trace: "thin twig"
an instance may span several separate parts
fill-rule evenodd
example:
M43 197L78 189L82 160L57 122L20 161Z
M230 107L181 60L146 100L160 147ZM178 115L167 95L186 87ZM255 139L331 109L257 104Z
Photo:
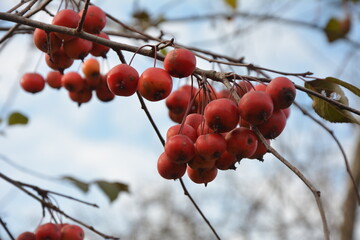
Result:
M82 16L79 22L78 26L76 30L77 32L81 32L82 30L86 15L87 15L88 5L89 7L90 0L86 0L85 5L82 12Z
M143 98L139 92L137 90L136 93L141 105L141 107L145 112L145 113L149 120L159 139L162 145L165 145L165 141L161 134L152 117L145 103Z
M26 3L30 1L31 0L23 0L18 3L13 7L7 11L7 13L11 13L19 8Z
M37 27L50 32L52 31L66 34L86 39L112 48L118 51L119 49L132 52L136 52L139 54L150 57L154 57L153 54L154 54L153 50L141 49L140 51L138 47L112 41L83 32L76 32L75 29L68 28L45 23L17 16L12 14L4 13L0 13L0 19L16 22L26 25ZM341 103L326 97L321 94L298 85L295 87L300 90L320 98L333 104L342 109L350 111L360 116L360 111L347 106ZM221 73L213 70L205 70L196 68L194 73L205 76L215 81L222 81L226 75L225 73ZM258 81L269 82L272 80L264 78L258 78L250 76L245 76L235 75L239 79L244 79L252 81ZM165 57L160 54L157 54L157 59L163 61ZM234 77L233 73L230 73L230 81ZM285 74L291 74L290 72ZM300 73L301 76L304 73ZM291 75L295 75L295 73Z
M216 237L217 239L221 239L220 238L216 231L204 214L197 204L194 200L184 184L182 179L181 178L179 179L185 195L188 197L203 219L205 221ZM163 146L165 145L165 141L160 132L158 128L153 120L149 111L148 110L142 97L139 93L140 92L136 92L138 97L141 104L141 107L145 112L152 126L157 134L160 141Z
M75 222L87 228L93 232L106 239L111 239L115 240L119 239L119 238L107 235L99 231L92 226L88 225L85 223L69 215L59 208L51 203L52 202L45 201L29 191L22 186L19 182L12 179L5 175L0 172L0 178L4 179L4 180L13 185L31 197L36 200L44 207L48 209L50 209Z
M14 236L12 234L8 228L6 223L3 221L1 217L0 218L0 224L4 229L10 238L11 240L15 240Z
M316 189L312 183L303 175L301 171L300 171L288 161L273 148L267 142L263 136L260 132L256 127L251 128L257 136L270 152L277 158L294 173L300 178L312 193L314 196L318 207L322 222L323 228L324 240L329 240L330 238L330 234L327 222L325 213L322 202L320 198L320 191Z
M218 234L206 217L202 212L201 210L195 201L192 197L190 193L188 191L182 179L183 178L179 178L181 185L183 189L184 193L190 200L202 217L207 224L211 229L213 233L216 237L219 240L221 240L220 236Z
M360 196L358 188L354 177L351 171L350 165L346 154L340 142L336 136L335 136L333 131L326 126L320 121L314 117L296 102L294 102L294 104L303 114L307 116L311 119L318 124L329 133L334 140L338 146L340 150L344 160L346 168L346 170L350 178L353 185L353 187L357 197L358 203L360 206Z
M2 44L6 40L11 37L13 33L21 24L19 23L17 23L5 34L3 36L0 40L0 44ZM29 13L24 16L26 18L28 18L32 16L43 9L44 8L53 0L47 0L41 4L38 8L33 11ZM19 16L17 17L21 17L23 16ZM9 14L11 14L10 12Z

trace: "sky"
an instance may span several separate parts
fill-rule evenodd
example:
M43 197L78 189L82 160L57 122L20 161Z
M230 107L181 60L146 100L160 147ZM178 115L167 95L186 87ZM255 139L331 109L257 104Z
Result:
M79 107L69 99L64 89L56 90L47 87L40 93L33 95L23 91L18 84L22 74L34 70L46 74L49 69L44 63L42 54L32 46L31 35L18 35L2 51L0 57L0 113L3 117L13 111L19 111L27 115L30 120L28 126L16 126L5 129L5 135L0 137L0 154L10 159L17 164L50 177L57 177L66 175L75 176L84 181L89 182L100 179L129 183L131 194L121 195L118 201L109 206L106 197L94 186L85 195L69 184L37 177L19 170L0 160L1 172L17 180L30 182L36 185L99 203L102 209L91 209L87 206L78 205L68 200L58 200L67 211L74 213L82 209L89 215L98 213L103 210L119 221L125 221L127 215L114 216L114 208L118 212L136 208L132 196L137 196L141 192L153 192L159 185L170 187L183 198L179 184L162 179L158 174L156 168L156 161L163 149L144 113L135 95L130 97L117 97L111 103L102 103L93 98L90 102ZM176 36L175 41L184 45L200 47L234 57L245 56L245 60L264 67L289 72L314 72L317 77L335 76L343 61L351 49L342 43L334 43L330 48L324 35L310 29L296 29L290 25L281 26L270 22L261 23L234 21L220 21L217 26L210 22L198 22L194 24L185 24L178 22L162 24L162 28L170 36ZM28 197L1 180L0 215L16 233L34 228L41 220L41 207ZM168 1L138 1L138 5L154 13L163 13L167 18L171 18L230 11L221 1L199 1L176 2ZM315 8L306 1L300 1L296 5L287 0L282 8L274 7L266 1L241 1L239 10L252 12L265 11L267 4L273 14L286 10L282 16L303 19L318 19L318 23L324 23L329 13L321 7ZM288 148L300 148L308 143L308 139L326 139L326 132L317 130L310 120L304 120L300 111L294 110L285 131L275 142L275 146L283 147L286 142ZM247 162L241 165L242 174L221 172L215 182L206 188L192 184L186 177L184 180L196 197L218 190L225 181L225 175L230 174L240 181L244 181L246 186L251 186L252 179L259 178L266 172L279 167L271 161L265 161L260 169L258 162ZM134 6L130 1L93 1L106 11L126 22L130 22L129 16ZM146 101L147 105L162 134L173 124L167 116L167 110L163 101L154 103ZM351 156L355 128L345 124L327 124L343 141L347 153ZM139 73L153 65L152 60L136 55L134 65ZM102 61L101 66L104 73L120 62L115 53L110 52L106 61ZM222 35L233 31L240 27L247 29L245 34L226 38L220 43L213 40ZM342 159L332 162L343 171L334 171L334 179L346 180ZM305 94L301 93L296 97L307 109L311 109L311 101ZM351 76L359 77L359 71L345 71L342 76L346 81ZM212 69L213 65L199 59L198 68ZM10 2L1 2L0 11L4 11L12 7ZM120 41L130 44L142 44L130 40L112 37L111 40ZM174 79L174 87L184 83L185 79ZM80 69L80 63L76 62L71 69L76 70ZM300 158L307 158L308 154L299 151ZM158 35L158 30L149 29L150 34ZM350 97L350 102L358 105L358 101ZM330 140L325 140L325 144L336 145ZM132 54L126 52L125 57L130 60ZM305 173L314 174L311 170L304 168ZM257 193L260 195L268 193L266 189ZM19 215L28 215L31 217L19 219ZM359 32L355 30L352 37L358 36ZM6 235L0 228L0 237ZM245 75L246 70L236 69ZM215 218L214 214L208 211L209 215ZM353 59L359 59L358 53ZM292 78L299 84L300 80Z

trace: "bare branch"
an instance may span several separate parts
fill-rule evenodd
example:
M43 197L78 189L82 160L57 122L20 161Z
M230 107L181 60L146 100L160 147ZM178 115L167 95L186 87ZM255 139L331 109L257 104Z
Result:
M360 206L360 196L356 181L352 173L348 159L346 154L340 142L336 136L335 136L333 131L324 125L322 122L315 118L302 107L296 102L294 102L294 105L298 108L299 108L302 113L307 116L318 124L329 133L334 140L338 146L340 150L344 160L347 172L353 185L353 187L357 197L358 203Z
M315 198L318 207L322 222L323 228L324 240L329 240L330 238L330 233L329 231L325 213L322 202L320 198L320 191L316 189L310 181L303 175L301 171L300 171L282 156L273 148L267 143L265 139L260 132L256 127L253 127L252 129L261 141L273 155L277 158L294 173L300 178L309 189L311 191Z

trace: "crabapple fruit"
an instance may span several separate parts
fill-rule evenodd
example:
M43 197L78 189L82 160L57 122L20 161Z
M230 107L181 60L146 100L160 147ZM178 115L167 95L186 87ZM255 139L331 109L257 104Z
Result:
M286 117L284 113L281 109L277 109L276 111L275 109L271 117L265 122L257 126L258 129L266 139L273 139L280 135L283 130L284 130L286 123Z
M43 76L38 73L25 73L22 77L20 81L20 84L21 86L26 92L35 93L39 92L43 90L45 86L45 81L43 77Z
M36 240L36 237L34 233L32 232L24 232L20 234L16 239L17 240Z
M237 106L235 102L227 98L219 98L221 99L216 99L207 104L204 111L204 117L207 125L216 132L219 133L230 131L236 127L239 121L239 111Z
M59 227L56 224L52 223L46 223L41 225L35 230L36 240L60 240L61 238L61 231Z
M169 159L165 152L163 152L159 157L157 163L157 170L161 177L171 180L172 179L177 179L181 177L185 174L187 166L187 164L185 163L175 163Z
M270 83L267 86L266 91L271 97L273 101L275 109L283 109L287 108L294 102L296 95L296 89L294 85L288 78L284 77L277 77L273 79L272 79Z
M55 35L56 34L52 32L48 33L49 35L48 37L47 33L44 30L37 28L34 30L33 37L33 41L36 47L41 51L47 53L52 53L58 50L59 50L62 45L62 40ZM50 42L48 41L50 38Z
M187 136L182 134L178 134L171 137L166 141L164 149L166 154L172 162L177 163L185 163L190 161L195 155L195 151L194 142Z
M150 101L158 101L164 99L169 96L171 92L173 84L172 79L168 72L160 68L152 67L145 70L141 75L138 82L138 90L141 95L146 99Z
M255 153L257 146L258 142L257 137L253 131L247 128L241 127L234 129L228 133L226 134L225 138L227 145L227 152L233 155L237 158L238 162L239 161L243 158L247 158L251 156Z
M189 50L181 48L177 49L176 49L169 51L165 57L164 62L164 67L165 69L171 76L181 78L190 76L194 71L196 67L196 58L194 54Z
M112 92L116 95L121 96L131 96L137 91L139 78L138 72L132 67L130 65L124 64L119 64L114 67L108 72L107 77L107 83L110 90Z
M98 34L102 31L106 24L106 15L102 9L94 5L90 5L87 10L83 26L84 31L89 33ZM83 9L79 12L79 16L82 17L83 13Z
M266 121L271 115L273 111L274 107L270 95L263 91L249 91L241 98L238 104L239 111L241 118L250 124L254 125L258 125Z
M55 25L71 28L77 28L80 18L79 14L73 10L69 9L64 9L60 11L53 17L52 24ZM74 38L73 36L61 33L55 33L60 39L67 40Z

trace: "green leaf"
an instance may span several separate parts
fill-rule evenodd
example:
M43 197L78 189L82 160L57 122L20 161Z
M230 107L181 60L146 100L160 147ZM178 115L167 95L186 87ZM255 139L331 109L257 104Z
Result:
M23 125L27 124L29 120L26 116L19 112L14 112L9 115L7 121L8 119L8 125L12 125L23 124Z
M350 29L350 18L346 18L342 20L340 20L336 18L331 18L324 29L326 35L329 42L333 42L334 41L342 38L346 36Z
M308 94L313 101L313 107L316 113L321 117L328 121L338 123L355 123L360 124L353 116L350 112L342 109L322 99L312 95ZM324 79L316 79L318 80L308 81L305 84L305 88L312 90L321 94L331 99L339 102L347 106L348 106L348 100L341 88L335 83L328 81Z
M61 178L68 181L77 187L82 191L85 193L88 192L89 188L89 184L86 183L70 176L65 176Z
M129 188L127 184L122 183L118 182L109 182L101 180L99 180L95 182L105 194L109 199L111 203L112 202L117 199L118 196L120 192L129 192Z
M340 85L344 87L353 93L360 97L360 89L355 86L343 81L336 78L330 77L328 77L324 79L323 80L334 83Z
M224 0L225 3L230 7L235 10L237 7L237 0Z
M168 52L165 48L162 48L160 51L160 53L164 56L166 56Z

